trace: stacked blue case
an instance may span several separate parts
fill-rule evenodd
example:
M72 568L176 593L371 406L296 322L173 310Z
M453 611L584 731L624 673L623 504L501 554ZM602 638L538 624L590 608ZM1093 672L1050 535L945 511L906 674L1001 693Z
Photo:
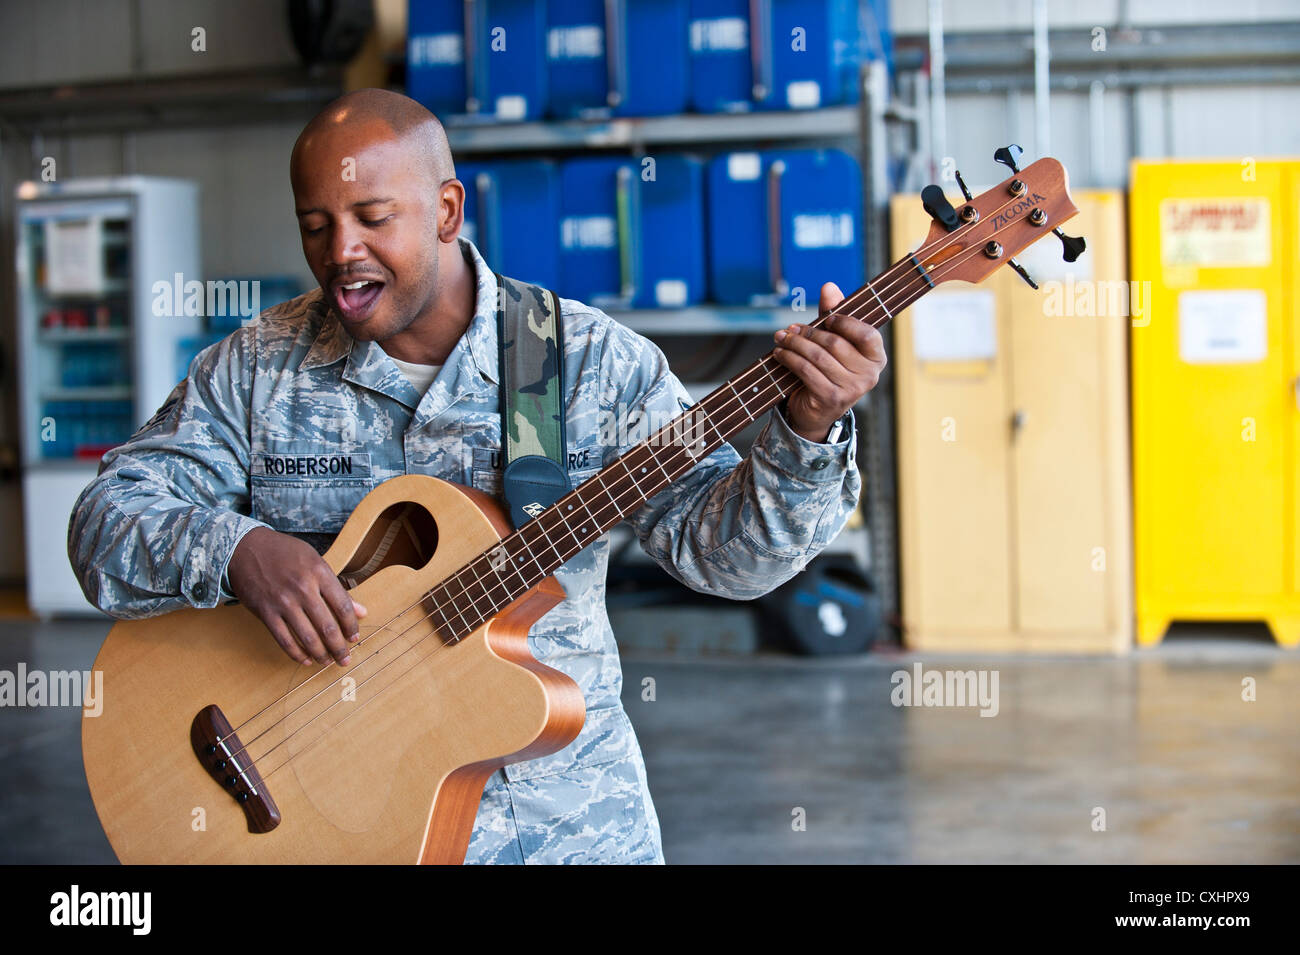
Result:
M544 54L544 35L546 27L546 5L532 0L479 0L474 6L477 21L471 34L472 53L467 59L469 74L467 82L469 111L501 120L534 120L543 117L546 104L546 62Z
M686 109L689 83L689 58L687 52L688 0L551 0L547 5L548 23L546 41L549 113L560 118L599 115L634 116L676 114Z
M468 90L465 65L464 30L464 9L462 3L442 0L410 0L408 7L406 77L407 94L438 115L465 113Z
M832 281L847 293L863 285L864 264L861 231L861 182L858 161L840 150L782 150L721 154L709 162L708 174L709 268L711 299L726 305L791 304L801 293L804 306L816 310L821 283Z
M801 109L852 103L858 100L857 74L862 57L883 58L892 73L892 49L887 0L870 0L860 16L856 0L691 0L689 42L691 57L691 106L700 112Z
M528 0L480 0L471 6L474 19L467 31L464 15L466 4L445 0L409 0L408 15L407 93L435 113L445 115L472 113L501 120L530 120L542 118L546 102L546 63L544 55L544 33L546 25L546 5Z
M682 307L700 302L705 290L703 166L698 160L676 154L658 157L574 159L564 164L561 173L562 212L560 261L562 294L601 307Z
M458 163L457 176L465 187L464 225L461 233L476 246L490 267L508 277L554 289L560 279L559 255L560 177L555 164L547 159L492 163Z

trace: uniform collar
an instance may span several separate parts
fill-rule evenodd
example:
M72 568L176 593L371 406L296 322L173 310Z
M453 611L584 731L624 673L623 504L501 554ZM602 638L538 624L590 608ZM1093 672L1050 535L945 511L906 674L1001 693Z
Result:
M453 348L430 391L438 410L471 393L485 391L498 382L498 342L496 322L497 283L494 275L472 242L462 236L458 240L460 250L474 270L476 281L476 302L475 313L465 333ZM384 350L376 342L355 340L343 328L333 308L318 290L319 307L326 314L320 330L299 367L303 370L325 366L347 357L343 379L386 395L412 408L421 405L420 396Z

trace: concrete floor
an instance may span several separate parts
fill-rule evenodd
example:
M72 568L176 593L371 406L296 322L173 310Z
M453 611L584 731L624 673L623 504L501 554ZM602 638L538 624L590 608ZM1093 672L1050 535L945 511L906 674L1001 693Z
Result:
M625 703L643 745L669 863L889 862L1273 863L1300 861L1300 654L1278 650L1256 630L1183 627L1158 647L1119 659L924 656L924 668L998 671L999 715L985 719L973 708L895 707L891 674L913 666L912 655L877 654L848 661L802 660L773 656L743 659L625 656ZM0 708L0 863L112 862L114 858L93 812L81 766L78 709ZM37 622L0 621L0 668L88 669L108 626L100 622ZM1257 701L1242 701L1242 680L1255 679ZM642 700L644 677L653 677L655 700ZM1098 807L1105 812L1105 831L1093 831ZM792 826L799 809L807 823L801 832Z

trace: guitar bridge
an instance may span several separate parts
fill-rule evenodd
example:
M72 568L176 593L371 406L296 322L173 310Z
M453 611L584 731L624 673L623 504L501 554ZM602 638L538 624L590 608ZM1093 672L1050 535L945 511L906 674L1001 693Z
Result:
M243 808L250 833L268 833L282 821L279 811L269 794L257 769L231 725L217 705L209 705L197 714L191 725L191 742L194 753L205 770Z

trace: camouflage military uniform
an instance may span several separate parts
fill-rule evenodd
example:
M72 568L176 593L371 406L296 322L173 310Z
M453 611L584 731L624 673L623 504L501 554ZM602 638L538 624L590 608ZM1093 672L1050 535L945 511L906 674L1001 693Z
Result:
M366 492L383 480L406 473L427 474L501 494L501 457L495 279L473 245L462 238L460 247L477 274L477 312L427 392L421 396L379 346L348 337L318 290L277 307L201 354L158 413L129 442L105 455L100 472L73 508L68 550L89 600L107 612L125 618L150 616L186 606L211 607L231 597L225 567L241 536L260 525L299 535L323 551ZM604 601L608 535L563 565L556 574L568 597L533 626L528 643L537 659L573 677L585 697L588 717L578 739L555 754L508 766L488 781L466 860L476 862L663 862L659 829L637 740L620 702L621 669ZM756 597L792 576L841 529L860 492L852 428L839 444L815 444L796 435L774 412L745 461L724 444L677 484L645 502L630 519L643 547L668 573L694 589L740 599ZM566 348L567 466L576 485L622 453L609 422L631 409L673 415L690 401L656 346L583 303L561 298Z

